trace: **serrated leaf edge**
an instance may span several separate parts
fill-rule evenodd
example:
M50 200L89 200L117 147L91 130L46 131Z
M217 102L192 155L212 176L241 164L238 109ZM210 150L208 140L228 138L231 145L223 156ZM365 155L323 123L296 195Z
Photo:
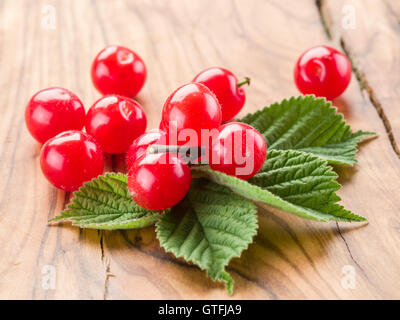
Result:
M233 295L234 280L228 272L226 272L226 268L229 264L229 263L224 267L221 273L221 279L214 278L210 276L208 270L200 266L192 259L186 260L182 254L175 254L175 252L167 246L162 245L162 241L158 235L163 233L158 229L160 228L158 220L155 225L156 237L159 241L160 245L165 251L171 253L174 257L178 258L182 258L186 261L192 263L201 270L206 272L206 276L210 278L214 282L225 282L225 287L229 295ZM257 211L256 205L251 201L235 193L237 195L248 201L252 205L250 209L252 210L255 216L256 221L255 222L255 226L254 233L251 237L251 241L243 248L240 254L234 254L231 258L229 262L234 258L239 258L244 251L248 249L249 245L254 242L254 237L257 235L259 227ZM196 219L199 224L204 228L200 221L198 219L196 214ZM209 243L209 240L206 241Z
M75 221L75 218L80 216L72 216L67 213L75 208L73 208L74 203L73 201L78 193L84 192L84 188L92 188L91 185L93 183L97 180L104 181L105 178L109 178L114 179L120 182L127 182L127 175L119 172L118 173L112 172L107 172L97 176L83 183L81 187L77 190L73 192L73 196L69 200L67 207L62 211L61 210L60 215L48 220L47 224L50 225L55 224L61 222L71 222L71 225L87 229L106 229L113 230L112 226L121 226L124 224L130 223L141 220L142 218L133 219L120 221L116 222L98 223L90 224L82 224ZM149 217L145 217L150 220L154 220L153 225L159 220L160 215L168 211L170 209L156 212ZM130 228L119 227L118 229L133 229L132 227ZM101 228L101 226L107 226L110 228ZM123 213L117 213L114 215L119 215ZM85 215L85 217L89 217L90 215ZM99 216L97 215L91 215L93 216ZM106 192L108 191L102 190Z
M353 135L362 134L362 135L356 138L355 146L351 149L354 151L354 159L339 161L335 160L331 160L321 156L321 155L299 149L284 149L287 150L302 151L313 155L325 160L330 164L335 164L348 165L352 166L357 163L355 156L359 149L358 145L361 141L366 139L371 138L377 137L377 133L368 131L359 130L355 132L352 132L351 127L344 119L343 113L339 112L338 108L329 101L322 97L316 97L313 93L308 95L293 96L289 98L285 98L279 102L275 102L260 109L253 113L249 113L236 121L240 122L249 123L249 118L253 119L261 116L263 112L267 109L278 107L279 105L286 104L294 103L302 101L308 101L308 100L320 103L325 107L335 111L335 115L340 116L340 120L344 122L344 127L350 130ZM280 148L275 150L281 150Z

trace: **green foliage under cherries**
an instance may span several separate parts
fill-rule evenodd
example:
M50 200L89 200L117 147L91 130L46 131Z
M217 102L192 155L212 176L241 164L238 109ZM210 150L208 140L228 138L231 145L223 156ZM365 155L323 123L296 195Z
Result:
M108 173L84 184L73 196L68 208L49 222L70 221L81 228L112 229L123 229L147 227L156 223L156 233L162 247L176 256L192 262L208 273L212 280L225 282L228 293L233 294L233 280L225 269L232 258L239 257L252 241L258 227L255 203L279 209L304 218L320 221L362 221L366 219L347 210L337 203L341 199L336 193L341 186L336 181L337 175L327 163L354 165L357 143L374 133L361 131L353 133L342 117L330 103L312 96L302 96L273 104L253 114L249 114L241 120L253 126L263 134L268 146L268 153L266 161L261 171L248 181L241 180L212 170L207 166L192 166L193 182L188 194L182 202L165 213L146 210L136 205L129 195L126 176L122 174Z

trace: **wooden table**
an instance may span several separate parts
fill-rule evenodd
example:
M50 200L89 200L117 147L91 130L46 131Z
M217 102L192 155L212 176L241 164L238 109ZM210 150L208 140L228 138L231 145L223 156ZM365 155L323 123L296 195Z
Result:
M149 128L157 127L164 100L172 90L189 81L203 68L216 65L231 69L240 77L249 76L252 80L251 86L246 88L248 100L241 115L298 93L292 79L293 66L301 51L318 44L327 44L346 52L352 59L354 71L350 86L342 97L334 102L353 128L378 132L379 138L363 144L355 167L337 167L343 188L340 192L344 206L368 218L369 223L321 223L306 221L288 214L276 214L259 209L259 232L254 242L241 258L232 260L228 270L235 279L235 299L364 299L400 298L400 2L396 0L255 1L204 0L200 1L124 1L54 0L48 1L0 0L0 298L35 299L229 299L222 285L208 280L203 272L168 255L160 248L153 229L105 232L73 228L67 224L49 227L46 222L64 208L69 196L51 186L42 175L38 158L40 147L28 134L24 121L24 108L31 95L38 90L50 86L63 86L77 93L87 108L99 97L90 80L90 65L95 54L107 44L122 44L140 53L148 66L148 81L137 99L143 105L149 120ZM107 170L124 170L123 156L107 156ZM346 283L349 273L354 272L355 283Z

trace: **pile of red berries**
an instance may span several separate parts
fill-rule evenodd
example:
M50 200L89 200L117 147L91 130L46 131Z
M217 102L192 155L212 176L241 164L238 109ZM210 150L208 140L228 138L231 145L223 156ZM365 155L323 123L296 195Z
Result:
M249 83L248 77L240 83L232 72L222 68L209 68L199 73L191 83L181 86L168 97L164 105L159 129L146 132L146 116L141 106L133 99L143 87L147 74L144 62L135 52L120 46L108 46L97 55L93 63L91 72L93 84L104 96L93 104L86 114L83 104L77 96L68 90L58 87L41 90L32 97L26 108L25 116L26 124L33 137L43 145L40 156L40 162L43 173L55 187L68 191L77 190L83 183L103 173L104 167L103 152L110 154L127 153L128 183L129 190L136 203L145 208L153 210L161 210L172 207L183 199L191 185L191 173L189 165L208 164L212 169L244 179L249 179L261 169L266 158L267 146L261 134L249 125L237 122L229 122L242 108L245 102L245 93L241 85ZM343 92L350 81L351 67L344 55L328 47L313 48L301 56L295 68L295 82L301 92L325 96L331 99Z

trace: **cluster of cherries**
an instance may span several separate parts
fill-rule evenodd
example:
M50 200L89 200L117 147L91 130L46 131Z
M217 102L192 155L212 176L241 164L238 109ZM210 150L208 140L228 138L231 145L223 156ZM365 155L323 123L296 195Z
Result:
M95 102L85 115L84 105L75 94L63 88L55 87L39 91L30 100L26 108L25 117L27 127L33 137L43 145L40 155L41 169L48 180L56 187L66 191L75 191L85 182L103 173L104 167L103 153L114 154L126 153L129 191L135 202L146 209L161 210L169 208L181 201L189 189L191 182L190 164L206 163L215 170L244 179L254 176L262 167L266 157L267 147L263 136L251 126L238 122L229 122L242 108L245 102L245 92L241 86L250 82L248 78L240 82L233 73L226 69L214 67L202 71L189 83L178 88L166 100L162 110L162 117L159 129L146 131L147 121L142 107L133 99L144 85L147 72L143 60L132 50L119 46L108 46L97 55L93 63L91 72L93 84L104 96ZM332 48L321 46L306 51L298 60L294 72L296 85L303 94L311 93L333 99L345 90L350 80L351 68L349 61L344 55ZM199 150L197 156L193 150ZM81 131L85 126L86 132Z

